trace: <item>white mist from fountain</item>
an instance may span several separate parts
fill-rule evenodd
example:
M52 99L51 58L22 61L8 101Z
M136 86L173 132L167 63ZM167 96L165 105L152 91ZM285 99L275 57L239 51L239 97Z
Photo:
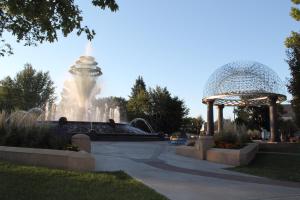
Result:
M116 123L120 123L120 117L121 119L120 111L120 107L118 106L114 109L113 113L114 111L114 118Z
M92 45L93 44L89 41L86 46L85 50L85 54L83 55L88 56L92 56L93 49Z
M86 46L85 54L78 59L75 64L71 66L69 71L71 75L71 79L65 81L63 90L61 93L61 100L57 107L54 107L55 111L51 110L53 106L48 105L46 110L47 116L45 117L49 120L56 120L60 117L65 117L71 121L98 121L106 122L110 119L114 119L115 122L120 122L120 107L109 107L106 102L105 105L97 105L96 97L101 93L101 88L97 81L97 80L102 74L100 67L98 67L94 57L91 56L92 52L92 46L90 42Z

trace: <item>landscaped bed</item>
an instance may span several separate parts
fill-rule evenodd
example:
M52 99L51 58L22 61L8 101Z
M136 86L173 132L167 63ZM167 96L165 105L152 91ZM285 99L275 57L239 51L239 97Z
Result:
M41 200L65 200L69 199L84 200L135 200L163 200L168 198L166 198L121 171L115 172L84 173L35 167L24 166L0 162L0 200Z
M273 153L263 150L258 153L255 158L249 165L245 166L241 166L228 169L231 170L261 176L267 177L275 179L300 182L300 153L296 151L292 151L291 146L287 148L289 150L282 149L278 152ZM298 145L294 145L294 149L299 149L300 144ZM292 153L284 153L288 151Z
M246 165L252 161L255 157L256 154L258 150L258 144L254 143L251 143L243 145L243 148L238 149L220 148L211 148L207 150L206 160L210 161L234 166Z
M24 111L17 111L10 114L4 112L0 112L0 145L3 146L19 147L40 148L46 149L67 150L71 150L78 151L77 147L71 145L71 135L63 135L54 130L52 130L50 126L39 124L37 120L38 115L31 113L27 113Z

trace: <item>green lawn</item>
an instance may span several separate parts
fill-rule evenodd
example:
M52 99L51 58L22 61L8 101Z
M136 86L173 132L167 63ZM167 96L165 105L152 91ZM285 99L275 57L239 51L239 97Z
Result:
M287 144L283 143L282 144L278 143L280 144L264 144L262 145L260 144L259 148L261 152L272 152L289 153L299 153L300 155L300 144L298 143L291 143Z
M275 179L283 180L294 181L300 182L300 154L298 155L292 155L274 154L270 154L262 152L257 154L255 159L249 165L232 168L228 169L236 171L240 172L247 173L254 175L263 176Z
M135 200L163 200L168 199L121 171L116 172L84 173L60 170L50 169L38 167L23 166L0 162L0 200L7 200L71 200Z

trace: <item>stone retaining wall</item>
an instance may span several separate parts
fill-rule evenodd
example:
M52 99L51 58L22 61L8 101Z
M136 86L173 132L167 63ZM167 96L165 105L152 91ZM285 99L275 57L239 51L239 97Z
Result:
M203 148L198 148L191 146L180 146L176 147L176 154L197 159L210 161L234 166L246 165L250 163L254 158L256 154L258 151L258 144L256 143L249 143L244 148L240 149L231 149L215 148L211 148L207 149L204 153Z
M246 165L250 163L255 156L258 150L258 144L256 143L249 143L248 145L241 149L228 149L216 148L212 148L207 151L207 160L210 161L234 166Z
M71 151L44 149L30 148L14 147L0 146L0 160L7 161L19 164L47 167L52 168L56 168L69 170L84 171L95 171L95 161L94 157L90 154L84 151L77 152Z
M202 153L193 146L179 146L177 147L176 148L176 154L179 155L193 158L202 160L203 158Z

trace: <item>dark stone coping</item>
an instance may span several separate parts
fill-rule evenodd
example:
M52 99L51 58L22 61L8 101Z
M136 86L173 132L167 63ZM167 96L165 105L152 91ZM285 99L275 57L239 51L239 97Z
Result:
M38 123L48 125L52 129L53 133L63 136L70 137L75 134L84 134L89 135L92 141L156 141L163 140L162 134L154 133L149 133L139 129L131 126L125 123L116 123L112 124L108 122L99 122L77 121L68 121L64 125L60 125L58 121L41 121ZM93 131L94 132L90 132L92 127Z
M124 134L97 134L99 135L93 134L86 134L89 135L92 141L158 141L163 140L162 138L157 135L142 135Z

